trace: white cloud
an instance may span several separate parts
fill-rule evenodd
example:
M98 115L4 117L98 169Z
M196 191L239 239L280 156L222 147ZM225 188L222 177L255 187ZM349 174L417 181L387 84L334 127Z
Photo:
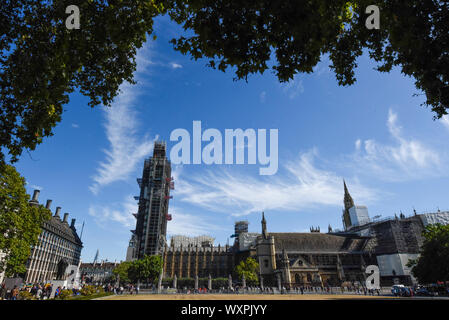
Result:
M171 62L170 64L171 68L176 69L183 68L183 66L177 63Z
M284 84L281 84L284 94L287 94L290 99L294 99L295 98L299 95L305 92L304 91L303 81L295 76L294 79Z
M74 128L79 128L79 125L75 123L72 123L71 127L72 126Z
M446 115L442 117L440 121L441 121L441 122L445 127L445 128L449 130L449 116L447 115Z
M173 219L168 222L167 229L167 233L169 236L178 235L194 236L205 235L211 235L214 231L221 230L220 227L213 223L209 223L205 221L202 217L191 214L181 212L177 207L172 214Z
M326 55L321 57L321 61L313 68L313 71L314 75L318 76L327 75L331 73L331 70L329 66L331 63L331 62L328 55Z
M42 191L44 188L38 185L35 185L33 184L28 186L33 189Z
M266 91L262 91L259 98L260 98L260 102L263 103L265 103L266 99Z
M359 151L361 147L361 140L359 139L357 139L355 143L355 147L357 151Z
M130 194L122 203L115 203L110 206L106 206L90 205L88 211L89 215L92 216L98 225L105 226L105 223L110 222L114 222L120 224L124 228L130 228L135 226L136 221L132 213L137 212L138 206L136 201L135 201Z
M384 180L391 181L398 181L410 179L414 179L426 176L439 175L443 167L444 162L443 158L438 151L418 140L404 137L402 128L398 123L398 115L390 109L388 114L387 127L394 143L390 145L377 142L373 139L369 139L364 141L357 140L355 153L347 164L365 174L373 175Z
M180 201L185 202L217 212L231 213L234 217L267 210L280 210L297 211L323 205L342 205L342 178L333 172L319 169L315 166L316 150L301 155L298 161L290 162L284 167L285 174L272 177L259 176L255 177L234 173L230 171L208 171L199 175L185 175L178 167L174 171L174 176L177 181L176 198ZM361 202L372 201L377 197L376 192L360 185L357 181L351 181L351 187L355 195Z
M106 120L105 126L106 136L110 144L110 148L104 151L106 158L101 162L93 179L93 184L88 188L96 195L102 187L117 181L125 181L134 171L137 165L141 163L143 158L149 155L153 148L154 140L147 135L142 138L137 138L137 129L139 126L138 115L135 109L142 85L139 80L139 75L146 72L147 68L151 63L148 56L148 48L144 48L138 52L137 59L137 67L136 78L139 84L133 85L125 82L120 88L121 92L115 100L111 107L104 109Z

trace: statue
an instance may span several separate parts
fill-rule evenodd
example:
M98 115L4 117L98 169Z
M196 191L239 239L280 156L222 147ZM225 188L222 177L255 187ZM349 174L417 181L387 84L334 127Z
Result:
M68 268L68 263L66 259L64 258L60 260L57 266L57 274L56 279L59 280L65 280L66 272L67 266Z

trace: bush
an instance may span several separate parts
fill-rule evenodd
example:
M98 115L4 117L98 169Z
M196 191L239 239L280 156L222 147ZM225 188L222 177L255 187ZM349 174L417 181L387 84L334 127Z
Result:
M219 289L223 287L226 288L228 288L229 281L228 278L215 278L217 279L212 279L212 288L215 289Z
M66 300L70 298L73 294L72 290L62 290L59 295L58 298L62 300Z
M20 291L19 294L19 299L22 300L31 300L35 299L31 293L29 291L25 290L24 291Z
M84 296L87 296L95 294L97 292L97 288L95 286L91 285L86 285L80 290L80 294Z

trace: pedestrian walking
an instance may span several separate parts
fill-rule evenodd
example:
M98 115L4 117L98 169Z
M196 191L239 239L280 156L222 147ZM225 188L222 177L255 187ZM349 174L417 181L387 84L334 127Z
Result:
M39 301L41 299L43 291L42 292L42 288L39 284L39 286L36 293L36 297Z
M14 287L11 293L11 300L17 300L19 294L19 290L16 285L15 287L14 285Z

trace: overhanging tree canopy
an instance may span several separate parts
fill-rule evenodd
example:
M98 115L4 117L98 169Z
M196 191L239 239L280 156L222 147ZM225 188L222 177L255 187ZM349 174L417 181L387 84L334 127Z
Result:
M153 31L153 18L166 12L190 34L173 40L175 49L196 59L207 58L210 66L224 71L231 66L236 69L236 79L246 79L248 75L272 70L281 82L288 81L297 73L310 73L324 54L328 54L339 85L351 85L356 81L354 70L357 65L357 59L365 50L379 65L378 71L388 72L395 66L400 67L403 74L414 77L417 88L423 91L426 97L425 104L431 107L437 118L446 114L449 104L449 2L442 0L351 0L306 0L284 1L258 0L252 1L208 0L74 0L69 2L62 0L3 0L0 9L0 147L0 162L5 161L4 152L9 152L12 161L16 161L24 149L34 150L44 137L51 136L53 129L61 119L64 104L68 103L70 93L77 89L90 99L89 105L93 107L99 104L110 105L124 81L133 82L136 52ZM80 8L81 21L79 30L67 30L65 24L67 5L76 5ZM371 5L380 6L380 30L368 30L365 26L366 8Z
M427 98L425 104L431 106L437 117L443 116L449 107L449 2L442 0L380 0L376 1L368 0L317 0L273 1L269 0L243 1L224 0L220 1L208 0L169 0L164 2L171 17L186 29L193 31L194 35L172 40L175 49L185 54L190 54L194 59L208 58L210 66L224 71L230 66L236 67L236 79L247 78L248 74L265 72L269 67L270 62L275 63L271 68L281 82L289 81L297 73L311 73L323 54L329 54L339 85L350 85L355 82L354 71L357 65L356 59L366 51L379 64L378 71L389 72L395 66L399 66L403 74L414 77L417 88L423 90ZM369 5L377 5L380 9L380 30L369 30L366 26L366 21L369 15L364 12Z
M119 86L125 81L133 82L133 73L136 67L135 57L137 49L146 41L146 34L152 32L153 18L161 12L162 7L151 0L75 0L71 1L55 0L44 1L32 0L3 0L0 9L0 28L3 32L0 36L0 148L6 148L14 161L26 149L34 150L37 144L42 143L42 137L52 136L52 130L61 119L64 104L69 103L69 94L75 90L90 98L89 105L93 107L100 104L109 105L118 93ZM65 12L67 5L76 5L80 8L81 25L80 30L66 30L65 19L69 16ZM0 161L4 160L3 151L0 155Z

